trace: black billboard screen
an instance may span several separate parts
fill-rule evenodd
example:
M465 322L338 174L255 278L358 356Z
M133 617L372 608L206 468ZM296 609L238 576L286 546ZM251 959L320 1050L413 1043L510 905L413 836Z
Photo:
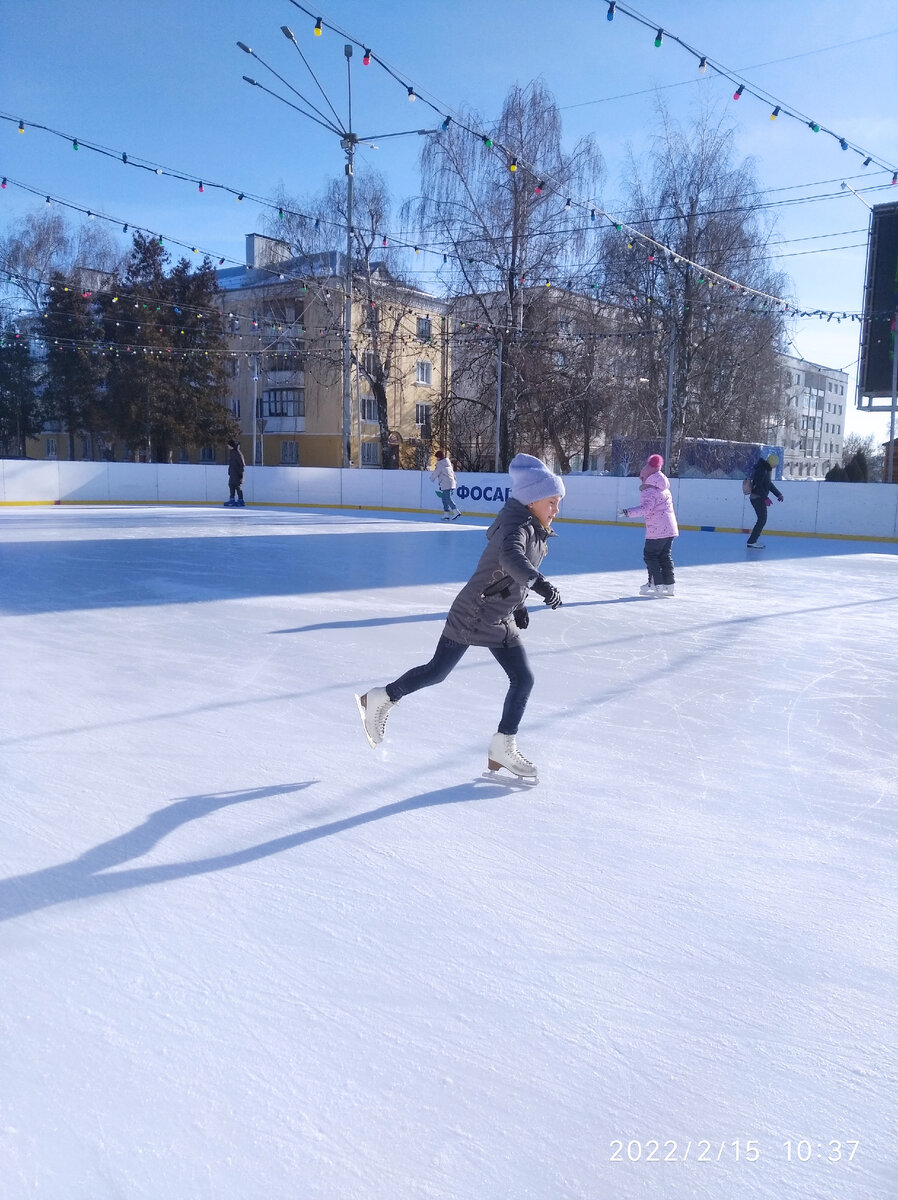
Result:
M898 307L898 203L873 206L870 230L865 291L860 371L860 390L863 395L871 397L892 397L894 337L892 327L893 317Z

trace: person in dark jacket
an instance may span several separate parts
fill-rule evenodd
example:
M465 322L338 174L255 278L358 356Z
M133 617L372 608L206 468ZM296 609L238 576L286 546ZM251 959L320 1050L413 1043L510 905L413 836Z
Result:
M242 486L245 470L245 460L237 439L232 437L228 440L229 452L228 479L230 496L223 506L240 507L246 506L243 496Z
M765 458L760 458L752 471L750 501L756 514L757 519L748 539L747 548L762 549L766 544L757 541L767 521L767 509L771 504L768 493L772 492L781 503L784 497L772 481L772 470L780 463L777 453L771 453Z
M488 761L491 771L504 767L521 778L536 779L536 767L517 750L516 736L534 681L519 634L530 622L525 603L529 589L537 593L550 608L557 609L562 602L559 592L540 572L553 522L565 492L563 481L538 459L521 453L510 462L511 495L487 531L487 545L473 574L454 600L433 657L428 663L415 667L384 687L372 689L356 698L368 741L373 748L383 740L387 717L392 707L408 694L444 681L471 645L487 648L508 675L509 685L497 731L490 743Z

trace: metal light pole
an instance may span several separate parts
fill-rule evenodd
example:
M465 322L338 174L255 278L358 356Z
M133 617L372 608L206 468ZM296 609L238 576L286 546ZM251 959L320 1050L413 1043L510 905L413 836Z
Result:
M352 269L353 239L354 170L355 135L351 132L352 118L351 77L350 64L353 52L352 44L345 44L344 49L347 68L348 118L350 128L340 143L346 154L347 206L346 255L344 266L344 316L342 370L343 396L343 468L351 466L350 457L351 403L351 357L353 290L353 273Z
M672 323L668 351L667 397L666 406L666 426L664 452L665 467L669 470L672 423L672 411L674 376L675 352L675 330Z
M353 235L354 177L354 157L356 145L363 144L377 150L371 139L415 135L419 136L440 133L439 129L420 129L368 136L361 138L352 132L351 61L354 48L349 44L344 45L347 70L347 105L348 129L344 125L310 66L289 27L281 26L282 33L294 45L322 95L333 117L329 116L295 89L251 48L242 42L236 42L239 48L256 59L271 72L313 112L309 112L246 76L244 80L273 96L339 137L341 146L346 156L345 172L347 181L346 251L343 274L344 306L342 341L342 446L341 461L344 468L350 466L352 386ZM409 100L415 100L413 89L408 88Z
M497 343L497 380L496 413L495 447L494 460L494 469L497 474L500 469L500 439L502 396L502 373L503 341L500 336Z

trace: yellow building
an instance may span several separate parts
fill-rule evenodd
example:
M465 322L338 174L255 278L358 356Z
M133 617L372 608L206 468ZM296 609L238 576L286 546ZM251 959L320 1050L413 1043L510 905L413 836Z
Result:
M344 313L345 309L344 256L336 252L294 259L287 245L253 233L247 236L247 266L218 271L223 317L231 358L230 408L241 427L244 453L248 463L284 466L390 466L423 467L446 434L449 358L443 305L435 298L396 281L379 265L355 271L348 366L345 370Z
M444 305L436 298L396 281L379 263L354 271L351 332L348 341L344 335L345 304L344 255L333 252L295 259L287 244L254 233L246 237L246 265L217 271L229 377L227 407L240 426L242 448L248 465L425 467L448 434L449 349ZM51 421L26 445L29 458L144 461L148 450L143 440L130 447L98 433L71 438L62 421ZM178 462L227 463L226 445L178 446L172 453Z

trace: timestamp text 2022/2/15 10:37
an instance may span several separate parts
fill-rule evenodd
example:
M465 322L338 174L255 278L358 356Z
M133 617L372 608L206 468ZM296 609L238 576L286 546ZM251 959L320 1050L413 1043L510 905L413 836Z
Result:
M789 1139L776 1143L766 1143L761 1139L717 1139L661 1140L615 1139L610 1142L610 1162L710 1162L733 1161L753 1163L765 1158L777 1157L788 1162L804 1163L813 1161L836 1162L851 1162L859 1151L860 1141L850 1139Z

